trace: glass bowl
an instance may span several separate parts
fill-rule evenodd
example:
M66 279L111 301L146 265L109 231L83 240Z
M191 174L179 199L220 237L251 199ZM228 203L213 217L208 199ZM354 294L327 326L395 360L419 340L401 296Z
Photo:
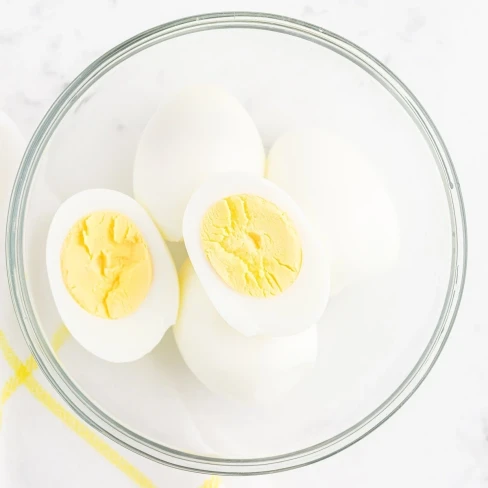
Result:
M91 426L129 449L158 462L193 471L240 475L276 472L323 460L358 441L383 423L411 396L434 364L448 336L461 299L466 267L466 225L460 188L449 154L434 124L412 93L381 63L353 43L316 26L278 16L253 13L222 13L192 17L155 27L124 42L95 61L68 86L43 119L28 146L17 177L9 211L7 235L7 264L13 302L22 331L42 371L71 408ZM139 136L158 105L184 86L197 83L216 83L233 92L251 114L268 149L278 135L291 128L321 125L335 130L362 150L381 178L395 206L399 219L401 243L399 260L392 270L347 288L330 302L320 326L318 361L314 372L278 404L263 406L244 405L211 394L193 377L180 357L170 331L152 353L134 364L109 364L89 354L72 339L56 352L49 341L61 324L47 282L44 256L46 235L52 215L62 201L77 191L98 186L131 193L132 164ZM178 264L184 251L177 245L171 246Z

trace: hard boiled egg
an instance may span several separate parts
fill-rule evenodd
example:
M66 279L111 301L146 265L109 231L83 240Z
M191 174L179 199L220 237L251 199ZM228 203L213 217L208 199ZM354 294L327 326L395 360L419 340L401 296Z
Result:
M245 337L225 322L209 299L189 260L180 269L181 305L177 322L173 329L176 341L183 358L193 373L207 388L216 393L241 400L261 403L271 401L294 387L305 374L312 369L317 357L317 331L315 325L298 334L286 337Z
M275 336L295 334L307 329L317 322L323 313L329 297L329 279L326 250L323 240L315 233L300 209L288 194L266 179L244 173L214 174L193 194L184 213L183 234L189 257L214 307L226 322L238 331L247 336L262 334Z
M238 171L264 175L265 155L260 136L251 118L235 97L218 88L211 86L195 86L186 89L177 95L167 104L161 107L149 122L140 139L135 161L133 185L135 198L148 210L166 239L170 241L180 241L182 237L182 221L185 208L193 192L211 172Z
M330 255L332 293L337 293L345 286L358 280L370 273L385 271L391 267L397 258L399 250L399 230L397 214L390 198L373 168L351 144L325 129L311 129L284 134L273 146L268 157L267 177L286 191L297 203L321 231L323 241Z
M170 254L155 225L142 207L129 196L112 190L95 189L79 193L66 200L57 211L49 229L46 252L47 272L53 296L60 315L66 326L76 340L89 351L103 359L114 362L127 362L136 360L151 351L159 342L168 328L175 323L179 304L179 287L177 273Z

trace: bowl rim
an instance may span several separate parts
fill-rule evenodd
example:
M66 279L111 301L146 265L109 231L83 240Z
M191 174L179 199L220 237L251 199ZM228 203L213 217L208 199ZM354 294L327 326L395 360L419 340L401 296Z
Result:
M383 64L367 52L353 43L325 29L299 20L272 14L252 12L222 12L188 17L160 25L145 31L123 42L94 61L62 92L43 118L28 144L15 181L8 212L6 232L6 256L8 280L12 301L19 324L26 341L40 368L54 388L79 417L102 434L125 447L147 458L174 468L209 474L240 475L269 474L309 465L338 453L368 435L388 419L405 403L421 384L433 366L444 346L453 325L463 293L467 263L467 226L460 185L449 153L436 127L422 105L404 84ZM124 426L89 399L63 369L38 323L29 296L23 260L23 227L30 185L46 144L63 117L84 92L107 72L129 57L155 44L177 37L201 31L226 28L265 30L298 37L331 50L348 59L375 78L403 107L415 123L429 145L443 181L451 216L452 252L450 277L443 307L433 334L413 369L388 398L363 419L339 434L322 442L300 450L280 455L260 458L234 459L195 455L167 447Z

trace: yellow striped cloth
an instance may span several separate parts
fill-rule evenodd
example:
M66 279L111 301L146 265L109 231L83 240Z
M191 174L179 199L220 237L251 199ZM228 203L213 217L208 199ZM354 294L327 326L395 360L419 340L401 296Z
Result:
M40 373L37 364L25 345L15 318L8 291L5 264L3 258L0 277L0 488L64 487L140 487L144 488L167 487L189 487L222 488L218 477L210 478L163 467L126 450L98 434L69 410ZM4 113L0 113L0 254L4 256L4 232L10 187L24 148L23 140L16 128ZM61 326L51 339L53 347L57 352L70 338L67 328Z

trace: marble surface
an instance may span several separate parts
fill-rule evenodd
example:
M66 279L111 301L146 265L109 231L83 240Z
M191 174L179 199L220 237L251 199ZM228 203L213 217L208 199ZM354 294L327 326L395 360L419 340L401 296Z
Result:
M488 72L486 68L483 35L488 6L483 0L467 0L461 4L452 0L405 0L393 2L376 0L288 0L277 2L266 0L219 0L164 2L153 0L88 0L81 2L58 0L26 0L19 2L0 0L0 105L18 124L25 135L30 135L53 100L75 75L104 51L128 37L155 24L197 13L232 9L266 11L292 16L323 26L356 42L380 59L406 83L426 107L446 140L457 169L465 199L469 229L469 267L466 288L458 319L444 352L428 378L409 402L381 428L362 441L335 457L310 467L270 477L273 486L350 487L488 487L488 362L485 351L488 345L487 315L482 309L487 288L488 263L484 258L488 243L485 214L488 198L483 186L487 176L486 120ZM253 478L238 486L258 486ZM152 465L150 470L164 470L168 468Z

